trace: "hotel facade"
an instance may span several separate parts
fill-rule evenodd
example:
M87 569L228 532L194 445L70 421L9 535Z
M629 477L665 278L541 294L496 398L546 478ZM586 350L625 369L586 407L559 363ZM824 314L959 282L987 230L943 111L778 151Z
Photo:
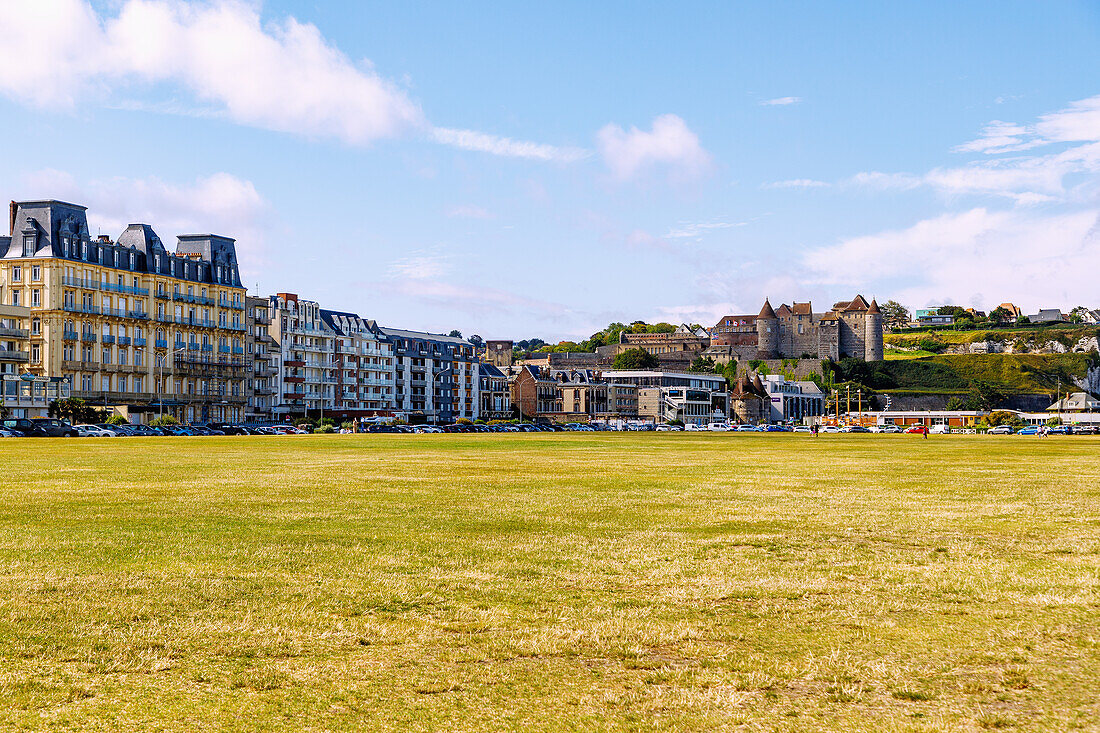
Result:
M63 378L71 384L71 395L124 414L133 422L145 422L159 414L170 414L184 422L241 421L247 401L248 367L245 358L245 291L239 278L234 239L211 234L179 235L173 253L148 224L132 224L114 241L108 236L90 237L85 207L55 200L11 202L8 237L0 237L0 303L29 309L28 375Z

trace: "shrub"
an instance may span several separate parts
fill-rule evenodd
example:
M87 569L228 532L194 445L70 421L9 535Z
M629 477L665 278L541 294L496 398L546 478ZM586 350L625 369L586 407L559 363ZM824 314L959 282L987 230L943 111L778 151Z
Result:
M315 433L327 434L331 434L336 432L332 424L326 422L314 430Z
M150 426L157 427L174 426L179 425L179 421L174 416L165 414L167 415L162 415L150 421Z
M106 423L113 426L129 424L127 419L120 415L116 414L112 414L111 416L107 418Z

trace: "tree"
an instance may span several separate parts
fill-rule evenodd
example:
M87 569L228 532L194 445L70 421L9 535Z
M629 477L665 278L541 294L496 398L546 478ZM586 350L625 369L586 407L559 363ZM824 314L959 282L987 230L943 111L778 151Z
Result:
M47 412L50 417L68 421L73 424L98 423L103 421L104 416L102 411L89 405L82 398L66 398L52 402L49 406Z
M911 321L911 315L910 310L901 304L894 300L889 300L880 307L883 318L883 323L888 327L895 327L907 324Z
M1088 309L1083 306L1077 306L1072 309L1068 315L1068 322L1078 324L1084 322L1084 316Z
M482 337L478 334L474 334L467 339L469 343L478 348L482 348L484 345L484 341Z
M999 306L989 313L989 319L993 322L999 325L1007 322L1012 319L1013 314L1007 309Z
M623 351L614 358L613 367L616 369L633 370L644 369L651 369L656 368L659 364L657 357L640 348L634 348Z
M122 415L114 414L107 418L106 423L110 425L124 425L129 424L127 420Z
M455 329L451 331L450 331L448 335L450 337L458 338L462 338L462 334L460 330Z

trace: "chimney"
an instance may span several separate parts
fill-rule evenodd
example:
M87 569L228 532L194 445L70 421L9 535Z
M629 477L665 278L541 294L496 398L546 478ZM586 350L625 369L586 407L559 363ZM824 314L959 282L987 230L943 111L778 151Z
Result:
M13 199L10 203L9 236L14 236L14 225L16 217L17 209L17 204Z

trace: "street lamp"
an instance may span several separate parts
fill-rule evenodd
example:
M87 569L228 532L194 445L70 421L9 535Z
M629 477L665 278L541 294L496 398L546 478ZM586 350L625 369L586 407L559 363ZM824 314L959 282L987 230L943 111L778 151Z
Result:
M437 404L436 403L435 396L435 386L436 380L453 372L453 367L448 367L435 374L434 373L432 381L433 401L433 405ZM438 417L439 410L436 408L436 413Z
M163 417L164 399L164 394L166 391L166 385L163 381L164 375L164 365L162 362L158 367L162 384L161 393L159 401L160 412L158 417ZM168 351L165 357L166 361L169 355L175 357L175 355L186 351L185 347Z

